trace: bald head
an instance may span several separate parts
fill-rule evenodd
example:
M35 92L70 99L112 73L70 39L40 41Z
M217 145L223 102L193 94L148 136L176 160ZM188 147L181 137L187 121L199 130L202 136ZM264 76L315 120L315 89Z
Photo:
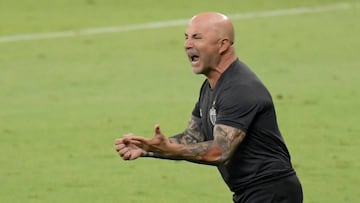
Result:
M194 73L206 75L210 82L211 83L215 83L218 78L221 74L236 58L235 49L233 45L234 41L234 29L232 23L228 17L220 13L212 12L207 12L205 13L201 13L192 17L188 24L185 34L185 40L184 47L190 62L193 68Z
M234 30L233 25L231 21L228 17L223 14L215 12L208 12L204 13L200 13L192 17L190 21L189 22L189 26L195 26L209 31L213 31L219 38L228 38L231 43L231 45L234 41Z

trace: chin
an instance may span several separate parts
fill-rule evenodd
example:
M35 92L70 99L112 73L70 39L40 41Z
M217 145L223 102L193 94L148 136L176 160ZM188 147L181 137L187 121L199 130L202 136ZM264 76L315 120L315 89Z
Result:
M197 67L193 67L192 70L193 73L196 74L202 74L203 72L201 68Z

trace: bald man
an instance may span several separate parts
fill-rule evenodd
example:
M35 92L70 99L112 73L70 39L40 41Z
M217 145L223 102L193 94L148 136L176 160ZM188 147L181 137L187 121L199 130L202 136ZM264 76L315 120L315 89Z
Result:
M173 136L167 137L161 132L159 124L154 127L154 136L150 138L127 134L120 138L115 140L115 149L123 160L134 160L140 157L149 157L174 160L184 160L196 163L216 166L228 186L233 193L233 202L238 203L265 203L269 202L294 203L301 203L303 198L301 185L292 166L289 153L278 127L274 105L270 93L259 79L236 55L234 45L234 30L233 25L229 18L223 14L210 12L212 13L201 13L191 18L186 29L184 47L189 61L195 74L203 74L206 78L201 87L199 97L194 107L188 126L183 132Z

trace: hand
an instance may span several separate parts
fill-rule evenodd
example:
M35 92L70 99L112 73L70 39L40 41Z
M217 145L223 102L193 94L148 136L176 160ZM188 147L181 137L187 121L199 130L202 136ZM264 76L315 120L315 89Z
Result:
M115 149L122 158L124 160L134 160L143 155L146 153L144 150L133 144L129 140L132 135L126 135L122 138L116 139L115 142Z
M154 152L159 153L165 155L169 153L170 151L170 142L162 133L160 129L160 126L157 124L154 129L155 133L155 135L151 138L147 138L136 136L129 136L131 144L135 145L145 151L150 152Z

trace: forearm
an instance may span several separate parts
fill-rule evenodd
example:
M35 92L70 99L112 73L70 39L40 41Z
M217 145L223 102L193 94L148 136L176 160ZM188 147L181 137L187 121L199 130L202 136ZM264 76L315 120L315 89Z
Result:
M156 153L152 152L148 152L148 153L142 156L143 157L153 158L169 160L180 161L186 161L194 163L199 164L207 165L216 166L217 164L209 162L202 161L196 160L187 160L179 158L170 157Z
M183 160L195 163L209 165L217 165L221 164L225 161L224 154L222 153L220 148L215 145L213 141L206 141L208 142L203 142L195 144L186 145L180 144L174 144L176 143L171 144L171 150L167 151L166 153L162 152L148 152L142 157L148 157L161 159L174 160Z
M147 152L141 157L155 158L159 159L174 160L184 160L179 158L174 157L170 157L165 155L160 154L160 153L151 152Z

